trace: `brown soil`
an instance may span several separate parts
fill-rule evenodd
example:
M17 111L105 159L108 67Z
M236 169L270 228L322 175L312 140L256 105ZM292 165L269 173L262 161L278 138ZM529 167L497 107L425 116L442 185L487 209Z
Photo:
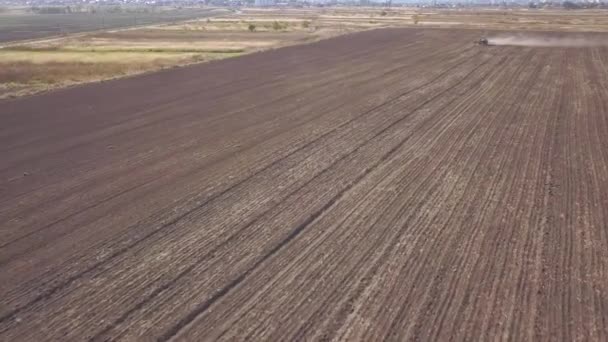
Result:
M0 151L0 340L8 340L255 340L496 340L608 340L608 48L544 48L505 46L481 47L472 44L479 32L454 30L388 29L348 35L305 46L297 46L116 81L90 85L0 103Z

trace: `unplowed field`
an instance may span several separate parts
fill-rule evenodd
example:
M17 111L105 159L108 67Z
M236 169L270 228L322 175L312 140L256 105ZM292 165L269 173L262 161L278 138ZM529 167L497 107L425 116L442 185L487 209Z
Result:
M62 35L73 33L143 25L147 25L206 17L222 13L222 11L213 9L188 8L186 9L175 9L158 12L102 13L95 14L85 13L55 14L21 13L17 14L5 13L0 12L0 42L15 41Z
M479 47L472 44L478 32L449 30L390 29L366 32L217 62L76 88L1 103L0 150L0 340L241 340L443 340L608 340L608 48Z

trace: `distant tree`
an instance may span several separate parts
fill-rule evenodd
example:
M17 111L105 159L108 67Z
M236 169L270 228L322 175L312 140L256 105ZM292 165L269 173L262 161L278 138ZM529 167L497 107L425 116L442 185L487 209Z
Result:
M120 6L113 6L109 8L108 7L108 12L113 13L123 13L123 8Z
M248 29L251 32L255 32L256 28L257 27L253 24L249 24Z
M272 25L273 29L276 31L283 29L283 25L277 21L274 21Z
M412 17L414 24L418 24L420 19L419 15L418 14L414 14Z
M564 1L562 4L562 6L566 9L579 9L581 8L580 5L571 1Z
M50 6L46 7L32 7L32 11L37 13L46 14L63 14L68 13L66 7Z

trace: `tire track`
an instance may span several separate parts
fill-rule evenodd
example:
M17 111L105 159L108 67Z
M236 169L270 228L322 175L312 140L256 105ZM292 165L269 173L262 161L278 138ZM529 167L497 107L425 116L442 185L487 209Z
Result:
M474 71L469 71L468 74L470 74Z
M12 161L42 156L36 163L44 172L12 182L6 194L24 193L18 200L0 195L0 211L6 218L28 216L11 222L0 247L0 340L377 340L452 340L531 339L602 340L608 336L608 275L607 252L608 184L607 119L604 114L608 107L605 48L470 47L473 31L398 29L374 31L242 58L260 67L253 72L238 59L100 85L77 88L8 104L6 119L14 128L0 128L0 140L13 152ZM81 96L45 133L34 109L36 100L50 108L69 96ZM97 112L108 119L76 111L94 95L110 97L132 85L134 93L130 102L104 104ZM245 71L222 79L215 88L196 79L202 70L225 76L240 66ZM100 143L123 140L126 148L113 154L93 151ZM83 135L62 138L74 129L61 126L81 117ZM181 81L169 94L165 82ZM206 106L207 115L196 115L197 106Z
M94 174L90 177L93 179L96 179L97 182L105 180L116 176L112 174L105 175L100 181L99 177ZM133 168L123 171L127 174L134 171L139 167L143 167L147 168L149 166L145 165L135 165ZM323 115L323 113L313 116L304 123L308 123L319 117ZM187 153L188 151L196 148L196 145L182 152ZM191 172L182 175L185 177L191 176ZM89 184L83 184L81 187L83 190ZM205 169L196 169L195 172L200 172ZM218 161L224 160L230 156L226 156ZM248 148L249 149L240 152L245 153L252 148ZM65 198L59 198L55 200L65 200ZM35 210L40 210L39 205ZM28 215L25 213L20 214L26 216ZM11 243L9 242L4 244L7 245ZM78 187L75 191L79 191ZM45 228L40 228L39 231ZM34 234L33 232L28 235ZM47 203L52 203L51 201ZM183 157L180 159L184 159ZM338 108L333 108L336 109ZM59 219L62 220L64 219Z
M159 228L143 236L138 240L111 254L103 261L99 262L79 273L70 277L60 285L54 287L45 294L41 294L37 296L26 306L30 306L51 297L55 293L60 289L69 285L84 275L96 270L113 259L123 254L127 251L157 234L167 227L172 226L192 213L202 207L228 193L232 190L241 185L253 177L275 166L284 160L298 152L313 145L317 140L327 136L350 124L353 121L385 106L392 104L400 98L429 85L442 78L443 75L439 75L427 83L413 90L410 90L386 102L360 114L354 118L340 125L326 133L316 140L311 141L296 150L266 166L253 175L212 196L193 208L165 223ZM19 312L18 309L10 312L0 317L0 324L11 319Z

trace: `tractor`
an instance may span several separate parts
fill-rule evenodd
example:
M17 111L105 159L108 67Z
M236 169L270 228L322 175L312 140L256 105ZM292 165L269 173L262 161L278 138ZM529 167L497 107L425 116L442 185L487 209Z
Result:
M483 37L480 38L480 39L476 41L476 44L483 46L488 46L489 44L489 42L487 38Z

